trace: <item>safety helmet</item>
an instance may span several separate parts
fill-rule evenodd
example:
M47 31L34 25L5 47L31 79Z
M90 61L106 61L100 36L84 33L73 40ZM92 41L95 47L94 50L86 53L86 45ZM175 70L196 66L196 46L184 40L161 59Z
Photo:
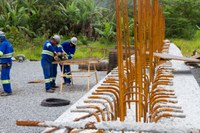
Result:
M0 31L0 39L3 40L5 39L5 35L4 32Z
M166 39L165 41L164 39L164 43L170 43L170 40Z
M77 38L76 37L72 37L71 39L71 43L75 45L76 45L77 41Z
M60 41L60 37L58 35L54 35L52 38L57 42L57 45Z
M5 35L3 31L0 31L0 36L5 36Z

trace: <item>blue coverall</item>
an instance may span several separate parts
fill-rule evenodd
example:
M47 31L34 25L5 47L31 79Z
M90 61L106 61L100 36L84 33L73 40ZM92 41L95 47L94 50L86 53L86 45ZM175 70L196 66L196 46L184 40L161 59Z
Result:
M14 51L14 50L11 43L4 37L1 37L0 52L0 61L2 65L1 78L2 83L4 91L4 92L8 93L12 93L11 85L10 80L10 72L12 65L12 58Z
M65 53L67 57L65 58L70 59L72 59L76 50L76 46L75 45L71 46L70 47L70 42L63 42L61 45L64 53ZM65 65L64 68L64 74L66 75L70 75L71 69L70 71L70 66L69 65ZM69 83L70 85L71 81L70 77L64 77L64 81L65 83ZM62 67L61 70L62 72Z
M46 91L52 88L52 83L53 85L52 81L53 75L53 67L52 63L54 59L54 53L56 53L56 52L53 46L50 41L51 40L47 40L44 44L42 52L42 56L41 63L43 70L43 72L45 80L45 87Z
M55 87L56 86L55 79L56 81L57 71L57 64L53 64L53 69L52 82L52 87ZM53 46L54 50L58 53L58 52L62 53L62 49L61 45L57 45L59 46Z

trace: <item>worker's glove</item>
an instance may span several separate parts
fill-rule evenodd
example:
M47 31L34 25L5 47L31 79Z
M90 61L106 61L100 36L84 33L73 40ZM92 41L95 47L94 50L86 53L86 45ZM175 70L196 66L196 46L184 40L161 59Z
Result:
M58 56L54 56L54 60L57 61L59 61L59 57Z
M64 52L62 55L62 60L67 60L68 58L66 54Z
M61 52L59 52L57 53L59 60L62 60L62 56L63 56Z
M55 61L59 61L58 55L55 51L54 53L54 59Z
M58 56L62 56L62 53L60 52L57 53Z

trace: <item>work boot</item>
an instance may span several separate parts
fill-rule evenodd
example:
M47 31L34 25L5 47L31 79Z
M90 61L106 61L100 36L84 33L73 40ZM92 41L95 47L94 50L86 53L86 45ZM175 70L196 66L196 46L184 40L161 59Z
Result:
M46 92L50 93L54 93L55 90L53 89L48 89L50 90L46 90Z
M51 90L52 89L53 90L57 90L55 89L60 87L58 86L54 85L56 86L52 86Z
M1 96L8 96L12 95L12 93L2 92L1 91Z
M68 83L64 82L63 81L63 85L66 85Z
M71 86L71 84L70 83L66 83L66 86Z

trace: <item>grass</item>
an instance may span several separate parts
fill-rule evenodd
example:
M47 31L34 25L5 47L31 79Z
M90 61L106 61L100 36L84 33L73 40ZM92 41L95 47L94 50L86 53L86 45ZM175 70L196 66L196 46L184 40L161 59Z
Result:
M91 57L96 58L103 58L105 56L105 58L108 58L109 51L106 51L105 55L104 54L103 48L104 49L114 48L115 46L115 44L113 43L108 45L100 43L99 41L96 42L91 42L87 45L82 45L85 47L81 48L81 47L76 49L76 52L74 58L87 58Z
M20 50L22 49L14 48L15 54L14 52L14 56L17 56L19 54L24 54L26 58L26 59L35 60L40 60L41 58L41 54L42 48L31 48Z
M92 57L95 58L102 58L104 55L102 50L100 49L103 48L114 48L115 46L115 44L110 44L108 45L100 43L102 42L97 41L95 42L89 42L88 45L83 45L77 44L77 46L84 46L84 48L77 48L76 50L76 54L75 52L74 58L89 58L90 56L90 47L93 47L98 49L93 49L92 53ZM26 58L26 59L35 60L41 60L41 54L43 45L37 45L36 47L36 45L31 47L23 48L23 49L16 46L14 47L15 55L14 53L15 58L18 54L24 54ZM108 57L108 51L106 54L106 57ZM30 46L30 44L26 44L28 45Z
M95 41L97 42L88 42L87 45L83 45L77 44L77 46L84 46L84 48L77 48L76 51L74 58L89 58L91 53L90 48L90 47L94 47L96 49L93 49L92 53L92 57L96 58L100 58L104 57L104 54L102 50L103 49L107 48L107 49L111 48L115 48L116 44L114 43L104 44L99 41ZM171 41L172 42L179 47L181 51L184 56L191 56L193 52L196 49L199 53L200 51L200 38L197 38L192 40L178 39L170 39ZM40 60L41 58L42 44L41 42L41 45L35 45L31 47L23 48L14 47L15 52L15 56L17 56L19 54L24 54L27 59L34 60ZM109 53L107 50L105 57L108 58ZM37 42L37 44L40 44L40 43ZM29 45L30 47L30 44Z
M192 40L178 39L171 39L171 43L172 42L179 47L181 51L184 56L192 56L192 54L195 49L199 52L200 52L200 38L197 38Z

